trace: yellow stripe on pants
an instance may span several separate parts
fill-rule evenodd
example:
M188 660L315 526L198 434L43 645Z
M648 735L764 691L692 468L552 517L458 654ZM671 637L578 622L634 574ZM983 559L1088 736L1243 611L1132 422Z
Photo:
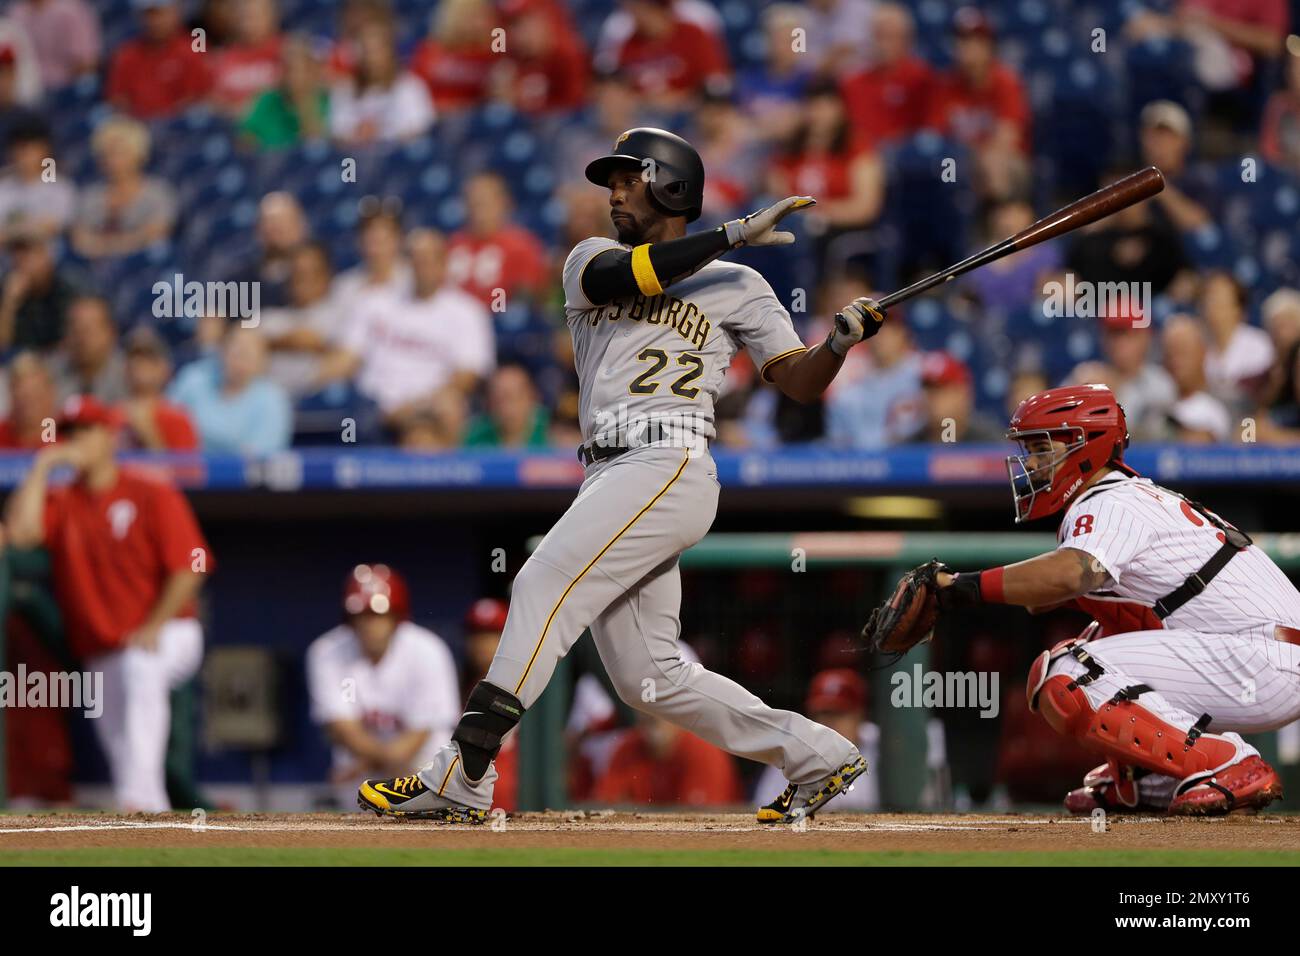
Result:
M680 477L690 459L689 448L684 456L683 461L673 476L647 504L616 534L569 584L551 612L526 667L513 692L517 696L520 692L543 645L550 627L563 604L573 589L609 549L644 515L655 505Z

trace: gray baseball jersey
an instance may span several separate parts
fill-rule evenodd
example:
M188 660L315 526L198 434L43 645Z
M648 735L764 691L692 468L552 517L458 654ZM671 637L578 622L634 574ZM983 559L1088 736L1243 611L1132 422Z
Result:
M714 438L714 404L730 361L741 346L747 349L765 377L774 362L805 349L787 312L761 275L747 266L716 260L652 298L638 293L598 307L587 298L581 287L582 272L594 257L608 250L632 248L609 238L593 237L578 243L567 258L563 272L566 319L572 335L581 396L580 421L584 441L622 436L625 422L660 421L686 425L702 438Z
M632 446L616 457L589 464L577 496L515 577L507 620L486 681L515 695L528 709L550 682L556 664L588 628L615 689L628 705L673 722L723 750L778 767L788 779L801 784L823 779L856 757L855 745L834 731L794 712L773 709L735 682L682 659L679 648L681 587L677 556L700 540L713 523L720 489L713 460L702 440L714 436L713 407L724 373L739 346L747 347L764 372L779 358L804 350L788 315L760 275L744 266L715 261L654 297L636 295L597 307L583 294L579 277L596 253L623 247L611 239L591 238L575 246L564 267L567 320L572 333L581 390L581 422L584 439ZM466 777L457 743L451 742L418 773L439 797L476 808L490 808L496 776L494 767L476 781ZM636 422L682 423L695 440L640 442Z

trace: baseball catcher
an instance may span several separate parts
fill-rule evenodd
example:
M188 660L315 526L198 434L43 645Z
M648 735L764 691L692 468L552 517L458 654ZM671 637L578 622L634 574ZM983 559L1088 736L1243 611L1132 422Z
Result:
M1079 636L1044 652L1029 670L1028 703L1059 733L1075 738L1105 759L1064 802L1071 813L1086 814L1096 809L1211 816L1262 808L1283 795L1279 776L1239 734L1275 729L1300 718L1300 593L1274 562L1243 533L1213 512L1133 472L1122 459L1129 440L1124 412L1107 386L1083 385L1046 390L1023 401L1011 419L1008 435L1022 452L1007 459L1016 523L1061 513L1057 550L1015 564L959 574L934 560L906 574L888 601L872 612L863 636L874 650L900 653L931 637L936 619L982 603L1015 604L1036 613L1069 604L1091 612L1097 620Z

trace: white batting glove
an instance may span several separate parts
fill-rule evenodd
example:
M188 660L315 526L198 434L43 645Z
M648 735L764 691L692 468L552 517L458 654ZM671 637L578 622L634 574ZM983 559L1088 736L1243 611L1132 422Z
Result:
M852 346L876 334L885 318L885 310L872 298L862 297L853 301L835 316L833 327L827 339L827 347L839 357L844 357Z
M741 219L727 222L724 227L729 245L734 249L746 245L761 246L793 244L796 240L792 232L775 231L775 226L790 213L816 204L816 200L805 195L787 198Z

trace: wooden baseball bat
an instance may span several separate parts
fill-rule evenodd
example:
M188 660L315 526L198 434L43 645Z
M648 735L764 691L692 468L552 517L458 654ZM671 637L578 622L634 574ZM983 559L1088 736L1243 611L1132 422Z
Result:
M1036 222L1020 232L936 273L878 300L880 305L886 309L1005 256L1060 236L1149 198L1163 190L1165 183L1163 173L1153 165L1143 169L1073 202Z

